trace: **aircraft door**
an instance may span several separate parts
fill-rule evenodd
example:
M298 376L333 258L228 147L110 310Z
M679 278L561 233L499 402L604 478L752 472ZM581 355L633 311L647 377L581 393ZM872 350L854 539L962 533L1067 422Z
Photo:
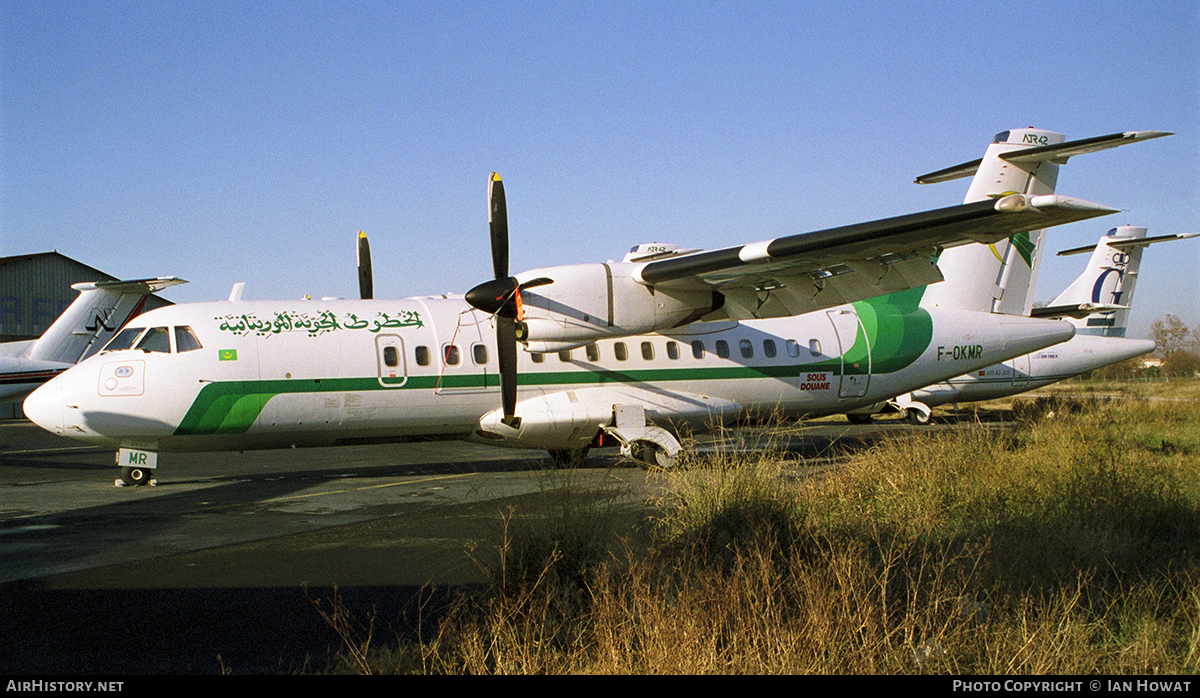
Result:
M1012 372L1012 387L1022 387L1026 386L1031 375L1031 355L1027 354L1012 360L1013 371Z
M407 370L406 357L402 338L396 335L386 334L376 335L376 356L378 371L378 379L381 385L388 387L400 387L407 381Z
M841 373L838 396L842 398L856 398L865 395L869 386L871 367L870 349L862 323L855 311L851 307L827 311L827 315L833 325L839 345L839 352L841 359Z

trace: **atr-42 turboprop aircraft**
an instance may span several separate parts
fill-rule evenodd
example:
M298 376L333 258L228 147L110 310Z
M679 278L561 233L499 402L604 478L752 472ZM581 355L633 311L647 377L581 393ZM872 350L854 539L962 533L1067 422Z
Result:
M494 278L463 295L385 300L242 301L236 291L227 302L182 304L144 314L94 357L46 384L25 401L26 415L51 432L117 448L126 483L147 482L159 452L325 445L448 434L501 446L549 450L556 460L572 460L606 435L620 442L623 452L646 462L669 466L680 446L671 430L686 426L704 428L753 411L804 414L848 411L1071 338L1075 330L1065 322L924 307L898 299L876 304L858 301L941 280L931 256L951 245L1000 242L1018 233L1113 213L1117 210L1056 194L1007 193L994 199L713 251L682 250L672 245L639 245L621 261L539 269L509 277L507 219L502 181L494 173L488 189ZM1130 132L1088 141L1095 150L1151 137L1158 132ZM1036 152L1040 131L1024 129L1006 135ZM1012 166L1037 169L1037 160Z

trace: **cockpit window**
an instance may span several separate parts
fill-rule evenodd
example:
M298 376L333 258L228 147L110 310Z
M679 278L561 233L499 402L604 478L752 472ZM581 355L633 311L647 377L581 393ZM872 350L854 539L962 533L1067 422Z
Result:
M102 350L103 353L132 349L136 340L145 329L142 327L127 327L119 332Z
M164 327L157 327L149 329L135 348L148 353L170 353L170 344L168 328Z
M199 339L189 326L179 326L174 328L175 332L176 352L181 353L202 349L203 347Z

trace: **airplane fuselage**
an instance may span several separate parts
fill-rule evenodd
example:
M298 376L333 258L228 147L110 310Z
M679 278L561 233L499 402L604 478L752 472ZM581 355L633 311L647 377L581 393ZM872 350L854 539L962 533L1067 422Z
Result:
M913 392L912 398L931 407L956 402L968 402L1000 399L1050 385L1124 360L1152 352L1155 348L1154 341L1094 335L1077 334L1069 341L971 372Z
M1066 323L866 301L791 318L691 324L665 333L602 340L569 351L541 354L519 351L518 430L495 429L488 418L500 405L493 320L452 295L395 300L233 301L172 306L141 315L125 332L150 328L123 350L105 350L43 386L25 402L26 415L51 432L101 445L157 451L237 450L449 435L505 446L553 449L585 447L621 404L639 404L650 421L661 426L711 426L755 410L790 415L846 412L1069 339L1074 330Z

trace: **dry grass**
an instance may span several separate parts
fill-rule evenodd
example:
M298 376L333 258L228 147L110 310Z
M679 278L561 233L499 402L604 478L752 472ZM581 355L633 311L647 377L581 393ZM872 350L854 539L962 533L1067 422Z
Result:
M338 670L385 673L981 673L985 674L1190 673L1200 669L1200 410L1192 401L1092 400L1032 410L1015 430L964 429L951 433L918 433L873 447L843 467L812 476L768 447L742 458L686 459L644 529L597 525L605 506L573 501L558 514L527 520L512 515L497 550L495 584L487 598L467 600L441 621L432 641L364 652L351 646Z

